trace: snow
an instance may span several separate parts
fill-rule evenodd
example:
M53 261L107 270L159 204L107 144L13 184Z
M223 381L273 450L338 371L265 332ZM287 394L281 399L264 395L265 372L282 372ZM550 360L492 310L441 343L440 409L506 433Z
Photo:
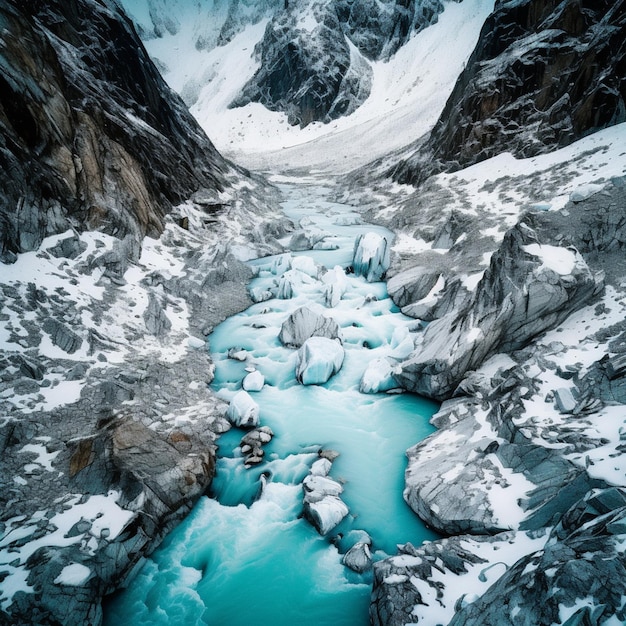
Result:
M58 576L53 582L56 584L71 586L81 586L87 581L91 574L91 569L82 564L78 563L71 563L63 568Z
M207 17L184 7L178 20L180 26L177 35L144 41L149 54L166 66L165 79L191 106L191 111L220 151L246 167L276 171L286 171L304 166L333 173L344 172L405 146L431 129L442 110L456 80L473 49L484 21L493 9L494 0L466 0L461 4L447 0L437 23L418 33L389 60L372 63L372 88L370 98L352 114L327 124L314 123L304 128L290 126L284 114L270 111L256 102L237 109L227 108L259 66L252 52L262 37L267 23L266 18L247 28L226 45L199 51L195 45L198 30L205 29L214 33L221 27L221 17L217 14L214 25L207 24ZM146 23L145 9L128 0L138 20ZM314 25L309 16L301 25L308 30ZM439 46L442 41L455 41L453 46ZM410 127L411 132L397 132Z
M28 519L21 516L7 520L0 536L0 570L8 573L0 586L0 608L5 609L12 603L14 594L18 591L33 593L27 582L28 572L26 561L41 547L59 547L80 544L85 555L93 555L100 539L105 536L109 540L115 539L136 514L132 511L126 510L118 506L119 492L111 490L107 495L94 495L86 497L77 495L68 496L65 510L52 516L49 520L45 519L45 512L36 512ZM77 533L70 537L69 531L80 521L90 523L90 529L83 533ZM73 580L77 581L79 573L85 571L72 569L67 575L74 574ZM45 531L42 535L39 531L43 520L45 521ZM32 536L37 537L28 541L24 541Z
M566 248L548 245L543 245L535 243L523 246L523 249L530 254L541 259L544 266L560 275L569 275L573 273L576 265L576 255L573 251Z

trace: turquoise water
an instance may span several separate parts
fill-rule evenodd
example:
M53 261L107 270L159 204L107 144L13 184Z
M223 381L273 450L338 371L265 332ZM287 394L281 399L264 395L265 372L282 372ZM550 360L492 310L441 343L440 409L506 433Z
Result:
M117 595L106 608L105 624L171 624L246 625L358 626L367 625L371 574L358 575L342 565L341 558L356 530L369 533L375 560L396 552L397 543L417 543L434 538L402 500L405 450L434 430L428 422L437 405L408 394L360 394L359 381L370 360L392 356L399 358L407 349L408 331L416 322L400 314L387 297L384 283L368 284L361 278L348 275L346 292L334 308L324 308L324 282L318 277L299 276L291 299L263 301L220 325L210 337L211 352L217 365L214 389L228 401L240 387L248 365L264 373L267 383L261 392L250 392L260 407L260 422L271 427L276 436L265 448L265 462L253 469L245 469L238 446L244 431L235 429L221 438L217 474L210 497L203 497L190 515L167 539L146 563L129 590ZM290 312L305 304L332 316L340 324L346 355L342 369L324 385L301 386L294 378L296 352L281 345L277 338L280 327ZM344 225L359 220L346 206L325 201L323 188L286 187L285 212L295 221L322 232L337 249L298 253L327 268L350 263L354 237L373 228L360 224ZM351 513L325 538L302 518L302 482L321 448L339 451L330 475L344 485L343 499ZM262 290L276 287L286 263L272 257L252 263L260 271L250 288ZM246 363L228 358L228 351L234 347L248 350Z

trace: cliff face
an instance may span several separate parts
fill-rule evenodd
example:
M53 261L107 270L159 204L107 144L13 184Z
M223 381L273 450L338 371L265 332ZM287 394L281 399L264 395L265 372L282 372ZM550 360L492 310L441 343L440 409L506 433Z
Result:
M626 120L626 4L621 1L594 2L539 0L499 1L485 24L478 44L459 79L435 128L426 143L412 155L396 164L389 173L400 183L419 184L438 171L454 171L508 150L518 157L529 157L567 145L589 133Z
M156 235L163 231L165 213L202 187L222 191L234 169L218 153L190 115L178 96L169 89L148 57L131 24L114 3L90 1L38 2L34 0L22 3L1 2L0 15L3 31L0 54L3 70L0 81L0 184L3 190L0 200L0 255L4 261L14 260L16 253L36 249L44 237L72 228L101 230L121 238L129 234L138 240L145 234Z

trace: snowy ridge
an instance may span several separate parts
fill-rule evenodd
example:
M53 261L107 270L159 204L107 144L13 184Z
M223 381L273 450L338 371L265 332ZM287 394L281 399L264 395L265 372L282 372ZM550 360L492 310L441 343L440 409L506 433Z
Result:
M372 87L370 97L353 114L326 124L315 122L303 128L289 126L285 113L271 112L255 102L235 109L228 107L259 66L252 52L264 33L266 20L249 26L226 45L199 50L195 44L194 29L198 28L190 17L181 20L180 31L155 39L146 39L145 44L150 54L164 70L165 79L191 106L191 111L219 150L243 165L256 169L286 171L305 167L332 172L348 171L411 143L433 127L457 78L476 43L481 27L493 8L493 0L466 0L462 3L447 1L438 22L416 34L388 60L369 62L372 69ZM440 41L455 41L453 46L441 46ZM132 16L135 8L125 1Z

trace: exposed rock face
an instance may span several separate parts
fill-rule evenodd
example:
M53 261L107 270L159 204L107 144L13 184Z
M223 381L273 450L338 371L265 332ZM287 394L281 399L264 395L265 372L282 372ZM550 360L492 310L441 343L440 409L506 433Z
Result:
M393 167L393 177L400 182L418 184L435 171L452 171L508 150L517 156L532 156L568 144L593 131L623 121L626 117L625 51L623 44L626 33L626 15L622 2L606 0L592 4L571 0L556 2L549 0L525 0L518 2L499 1L484 26L477 46L460 77L430 138L414 155Z
M522 222L508 233L500 249L493 256L489 268L480 282L473 300L467 309L447 315L432 323L424 333L423 341L413 356L402 364L402 371L396 376L402 385L420 394L439 399L445 399L455 390L467 371L474 369L488 357L500 351L505 352L522 347L531 339L566 318L570 313L586 304L602 287L602 276L594 276L583 259L577 251L539 243L538 235L527 222Z
M285 4L285 8L274 16L255 52L262 65L231 106L243 106L251 102L259 102L271 110L286 112L290 124L305 126L314 121L328 122L341 116L350 114L370 95L372 70L368 60L387 58L395 52L415 33L436 21L444 5L438 0L424 2L391 0L376 2L369 0L342 0L336 3L325 0L295 0Z
M98 229L121 238L132 235L136 250L143 235L158 236L164 228L164 214L202 187L223 190L236 172L216 151L176 94L167 87L147 55L129 20L112 3L75 1L67 2L1 3L0 12L4 32L1 53L5 70L0 80L0 183L4 191L0 200L0 254L3 261L11 261L18 252L36 249L44 237L70 229ZM101 45L104 40L116 45Z

